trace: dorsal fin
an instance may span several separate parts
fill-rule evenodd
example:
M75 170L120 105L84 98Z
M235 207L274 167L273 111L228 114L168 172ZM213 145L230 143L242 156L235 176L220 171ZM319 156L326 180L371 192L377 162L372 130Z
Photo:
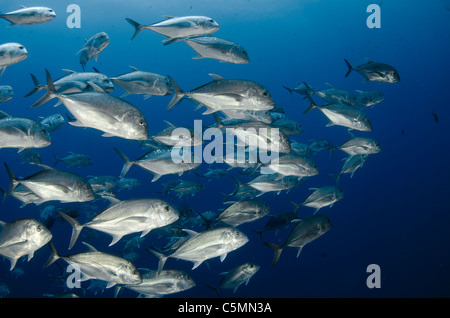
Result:
M208 74L216 80L224 80L224 78L218 75L211 73Z
M139 71L136 67L130 66L129 67L135 71Z
M96 248L89 244L85 242L81 242L87 247L88 247L89 252L98 252L98 250L96 250Z

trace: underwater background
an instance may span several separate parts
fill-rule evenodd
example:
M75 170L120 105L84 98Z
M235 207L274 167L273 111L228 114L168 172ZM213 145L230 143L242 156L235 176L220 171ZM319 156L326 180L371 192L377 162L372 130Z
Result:
M256 263L261 267L247 285L242 285L236 290L220 290L222 297L252 298L421 297L448 297L450 293L449 209L448 204L450 170L448 166L450 147L448 92L450 9L450 1L381 1L381 28L369 28L366 23L370 1L295 0L271 1L267 0L161 1L128 0L90 1L15 1L3 0L0 4L0 12L16 10L20 5L52 7L57 15L53 21L37 25L8 27L9 22L0 19L0 42L19 42L28 49L28 59L10 66L0 78L0 85L11 85L15 91L13 99L0 104L0 110L12 115L36 119L58 113L66 118L65 125L51 134L52 142L49 147L36 149L45 165L54 166L54 156L63 157L70 151L89 155L93 160L91 166L69 167L60 162L54 168L72 171L84 177L107 175L119 177L124 162L113 149L118 148L134 160L147 152L137 142L115 137L105 138L100 131L67 125L67 111L63 105L54 108L57 99L35 108L30 107L43 92L24 98L33 87L30 72L45 84L45 68L56 78L64 75L62 68L82 72L77 53L88 38L99 32L106 32L111 40L109 46L99 54L98 61L90 60L85 67L88 72L94 67L109 77L129 72L129 67L173 77L184 90L192 89L210 81L209 72L226 78L249 79L264 85L287 116L301 124L304 132L291 138L305 144L315 139L328 139L334 145L340 145L349 138L347 128L338 126L326 127L327 120L318 109L303 115L310 103L299 94L291 94L282 86L293 87L304 81L317 89L327 88L326 83L354 92L358 90L379 90L385 95L384 101L366 110L372 124L372 131L353 134L374 137L381 144L382 152L370 156L354 175L342 174L338 182L345 195L343 199L319 211L329 217L334 225L327 233L304 247L298 258L296 249L285 248L277 264L272 267L273 251L263 244L255 232L263 227L268 217L238 226L250 238L247 244L229 254L223 262L215 257L192 271L192 262L169 259L164 267L187 271L197 284L194 288L164 297L218 297L207 285L218 286L222 274L245 262ZM203 15L213 18L221 27L214 35L242 44L248 52L251 63L240 65L209 59L192 59L196 53L183 42L163 45L163 36L145 29L131 42L133 29L125 18L149 24L162 20L164 16ZM0 281L10 290L2 295L6 298L38 298L70 292L82 297L114 297L114 288L106 289L83 282L80 289L66 289L64 275L65 263L61 260L47 268L42 268L51 253L46 246L37 251L31 261L19 260L13 272L7 259L0 261ZM167 195L166 200L176 206L188 206L200 213L211 211L217 213L226 207L222 193L232 193L237 186L231 177L225 176L209 181L193 172L162 177L153 183L151 174L134 165L125 177L139 179L140 186L115 193L120 200L143 197L161 197L162 184L178 178L203 182L204 190L191 197L179 198ZM201 119L206 126L215 123L212 115L202 115L190 101L184 101L170 110L165 110L173 96L154 96L145 100L140 94L123 97L142 111L149 125L149 135L154 134L166 127L165 120L175 125L193 127L194 120ZM265 194L260 197L271 209L271 216L294 209L290 202L302 203L314 188L336 183L331 174L339 174L346 154L336 149L333 154L322 152L313 156L321 173L287 192ZM97 231L84 229L77 244L69 251L68 246L72 229L67 222L58 220L52 225L53 243L61 256L84 251L81 241L87 242L101 251L120 255L131 234L109 248L110 236ZM0 206L0 221L8 222L21 218L41 218L42 211L48 206L77 209L80 220L87 220L107 206L107 202L68 203L48 202L38 206L31 204L21 208L18 200L8 196ZM397 83L366 82L356 71L346 77L347 68L344 58L356 66L369 59L390 64L400 72L401 81ZM157 231L149 233L135 250L137 255L133 262L138 268L157 269L158 259L145 248L161 244ZM23 163L16 149L0 149L0 162L6 162L17 177L26 177L40 170L37 166ZM74 3L81 7L81 28L67 28L67 6ZM381 288L369 288L366 283L370 263L380 267ZM288 227L275 233L263 233L264 241L281 244L291 232ZM7 190L11 182L5 169L0 169L0 187ZM301 206L297 215L301 219L312 215L313 209ZM229 173L242 181L249 178L233 168ZM119 297L138 297L136 292L124 290ZM208 170L208 164L204 163L195 171L201 174ZM125 92L116 85L112 95L120 96ZM225 164L212 164L213 168L226 168ZM201 231L205 228L199 223L193 229Z

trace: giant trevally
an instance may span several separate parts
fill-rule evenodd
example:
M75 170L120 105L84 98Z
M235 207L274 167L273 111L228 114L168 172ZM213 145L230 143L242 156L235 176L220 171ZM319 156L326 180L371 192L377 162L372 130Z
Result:
M60 114L54 114L44 118L40 121L40 124L44 127L47 132L52 133L63 125L65 121L64 117Z
M95 61L99 60L98 59L98 55L109 45L110 41L108 35L104 32L99 32L88 39L85 43L83 47L77 54L80 54L80 63L82 66L84 72L87 61L94 57Z
M232 204L218 215L212 222L219 223L223 223L229 226L237 227L238 226L245 223L254 221L263 217L269 213L270 209L267 204L263 201L258 199L250 199L236 202Z
M104 132L103 136L108 137L115 136L132 140L146 140L148 136L148 128L146 120L140 110L130 103L124 100L106 93L99 87L91 82L90 85L94 87L94 91L88 91L70 95L58 94L55 89L52 79L48 71L46 69L48 94L52 98L57 97L77 120L69 123L74 126L93 128Z
M19 153L20 152L28 148L40 148L49 146L51 143L51 138L46 128L37 121L27 118L17 117L11 116L3 112L0 112L0 148L18 148Z
M227 40L215 37L209 36L203 36L199 37L192 37L181 39L199 54L192 59L201 59L206 58L218 60L224 62L232 63L237 64L249 64L249 57L247 52L245 48L238 44L234 42Z
M77 72L65 69L66 75L61 77L53 82L56 93L65 95L77 93L89 90L93 90L93 87L88 83L93 83L108 93L113 92L114 86L110 79L105 75L98 72ZM48 89L47 86L40 84L40 83L34 74L30 74L35 87L24 96L27 97L43 89ZM33 107L43 104L52 98L45 94L43 97L33 104Z
M308 196L306 200L300 205L305 206L315 209L314 214L315 214L322 208L327 206L332 207L334 203L340 200L344 197L344 193L342 189L338 186L332 185L324 186L320 188L310 188L310 190L314 190L312 194Z
M0 221L0 255L1 255L10 260L11 264L10 270L13 270L18 259L24 255L28 255L28 261L30 261L34 255L35 252L49 242L52 238L51 232L41 223L34 219L20 219L7 223Z
M113 148L124 161L124 165L120 177L124 177L132 165L137 165L146 170L150 171L154 176L152 182L157 181L162 175L177 174L181 176L184 172L192 170L198 167L202 162L196 158L193 153L186 155L190 157L185 159L185 155L184 153L174 160L172 148L162 149L158 149L150 152L136 160L132 161L124 154L116 148ZM177 162L179 158L182 162ZM183 148L179 149L183 151Z
M352 70L356 71L361 75L368 81L374 81L386 83L396 83L400 81L400 76L397 70L392 66L384 63L376 62L370 60L366 63L356 67L352 67L350 63L345 59L344 60L348 68L348 72L346 73L345 77L349 76Z
M138 284L128 285L124 285L123 287L134 291L147 298L158 298L167 295L181 292L189 289L195 286L195 282L190 275L183 271L179 270L164 270L159 273L156 271L147 271L141 275L142 277L142 282ZM140 269L141 273L144 269Z
M219 29L218 23L209 17L203 16L184 16L180 17L167 17L167 19L150 25L142 25L135 21L126 17L126 21L130 23L135 29L135 30L131 38L132 41L144 28L166 36L166 37L163 41L166 45L172 43L178 39L183 37L198 36L213 33Z
M259 121L263 123L270 124L272 121L271 113L268 111L253 111L249 110L245 111L237 110L231 110L227 109L229 110L221 110L221 112L227 117L222 120L223 122L227 122L228 125L228 121L238 120L253 121Z
M349 129L353 129L361 131L371 131L372 127L371 122L367 115L361 110L355 107L345 104L329 104L320 106L315 104L309 94L310 105L308 109L303 112L306 113L315 108L317 108L329 119L329 123L326 125L327 127L335 125L346 127Z
M375 90L365 91L357 90L358 94L356 98L357 104L357 105L367 107L369 107L379 103L383 101L385 98L382 92Z
M210 74L214 80L188 92L182 91L172 78L168 76L175 90L175 94L168 106L167 109L171 108L181 100L185 95L208 110L202 114L208 114L227 109L236 110L268 110L274 108L274 102L268 90L262 85L256 82L248 80L230 79L225 79L222 77L214 74Z
M0 85L0 103L5 102L13 98L14 94L13 89L11 86L7 85Z
M297 121L284 117L273 121L271 124L272 127L279 128L284 134L288 136L300 134L304 131L301 125Z
M63 162L68 166L87 166L92 164L92 160L90 156L89 155L71 152L69 152L69 154L63 157L58 157L54 154L55 161L54 166L56 166L58 162L62 161Z
M150 137L151 139L167 146L179 146L184 147L195 146L202 145L203 141L202 131L197 132L193 129L189 127L178 127L167 121L165 121L167 127Z
M332 84L326 83L328 88L318 91L310 89L311 94L314 94L320 97L330 104L347 104L352 106L357 103L356 98L350 91L343 89L334 87Z
M265 245L273 249L275 253L273 261L271 266L275 266L278 261L282 251L286 247L292 247L298 249L297 258L305 245L313 241L327 232L332 227L332 223L328 217L324 215L314 215L302 220L298 220L296 225L287 238L284 243L280 246L272 243L264 242Z
M146 99L152 96L163 96L173 94L173 90L170 82L167 77L159 74L148 72L141 71L134 67L131 67L134 71L110 78L110 80L121 88L126 92L122 97L131 94L139 94L144 95Z
M7 66L17 63L26 59L28 54L27 50L22 44L18 43L10 42L12 43L5 43L0 45L0 76L3 74Z
M297 213L293 211L286 211L288 212L277 213L279 214L272 215L261 230L252 230L259 235L261 240L262 240L262 233L268 231L276 231L276 234L278 234L279 229L289 225L293 220L297 218Z
M313 89L311 86L304 82L300 82L302 83L298 83L296 87L292 88L286 87L288 86L284 86L282 87L289 91L290 96L292 96L292 93L295 92L299 94L304 95L311 94Z
M60 256L57 252L53 244L49 243L51 251L51 255L44 267L47 267L60 258L81 272L81 277L77 283L91 279L96 279L108 282L107 283L106 288L114 287L117 284L121 285L136 284L142 282L141 276L135 265L131 262L119 256L98 251L92 246L84 242L83 242L89 249L89 251L67 256Z
M289 191L293 188L307 181L308 177L285 176L281 178L278 174L262 174L255 178L244 184L243 184L237 179L233 176L231 176L237 184L235 191L229 196L234 196L242 187L247 186L252 188L258 191L255 196L257 197L269 192L277 192L278 195L283 191Z
M379 153L381 151L381 147L378 141L373 138L369 137L356 137L351 134L352 138L347 141L337 148L343 151L352 156L357 155L365 154L366 155Z
M194 231L185 229L184 231L188 233L190 237L184 240L182 244L169 254L165 255L162 253L151 248L146 249L158 257L159 261L158 268L158 272L161 272L165 264L166 260L170 257L193 262L193 269L197 268L204 261L219 256L221 261L223 262L229 252L233 251L245 245L248 241L248 237L241 231L232 227L221 227L198 233Z
M281 176L311 177L317 175L319 172L316 163L311 159L305 156L298 155L292 154L287 154L282 156L281 156L276 160L266 165L266 168L273 172Z
M141 237L145 236L153 229L168 225L176 221L179 217L177 210L168 203L159 199L133 199L121 201L111 198L112 205L97 215L88 222L81 224L73 218L58 210L58 212L73 228L69 249L73 247L82 229L86 227L106 233L112 236L112 241L109 246L111 246L118 242L124 236L133 233L142 232Z
M29 7L21 6L22 8L17 10L1 14L0 13L0 18L3 18L8 21L12 24L9 26L16 25L30 25L42 23L50 21L54 19L56 15L53 9L46 7Z
M11 184L9 189L5 196L8 197L20 183L41 198L41 203L43 202L56 200L63 203L70 202L85 202L93 200L95 197L93 190L87 181L81 176L72 172L54 169L44 165L39 165L44 169L26 178L17 179L7 164L5 164L6 169L11 180Z
M238 266L234 268L230 271L221 273L223 276L218 287L213 287L208 285L208 287L214 289L219 297L220 297L219 289L232 289L234 294L239 286L243 284L247 285L252 277L253 277L260 268L260 266L251 262L247 262Z
M362 167L366 160L367 160L368 156L367 154L357 154L359 155L354 155L347 158L341 170L340 174L344 174L346 173L350 174L351 179L358 168Z

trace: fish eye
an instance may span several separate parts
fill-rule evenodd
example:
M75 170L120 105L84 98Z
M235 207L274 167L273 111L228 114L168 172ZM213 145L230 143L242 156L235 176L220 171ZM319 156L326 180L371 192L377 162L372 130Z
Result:
M214 23L214 20L213 19L209 19L208 22Z
M36 228L36 231L39 232L43 229L42 228L39 224Z
M145 125L144 124L144 121L142 120L141 120L137 123L141 126Z
M45 129L41 129L41 133L44 134L48 133L47 132Z
M269 93L265 91L263 94L265 96L269 95L267 94Z
M24 48L24 46L19 46L19 49L23 50Z
M170 211L168 210L170 210L168 206L166 205L164 208L165 211L168 212Z

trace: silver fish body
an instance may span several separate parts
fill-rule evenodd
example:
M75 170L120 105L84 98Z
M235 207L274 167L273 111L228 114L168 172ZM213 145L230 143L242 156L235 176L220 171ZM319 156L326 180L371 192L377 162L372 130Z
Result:
M353 68L348 61L344 59L348 67L348 71L345 77L349 76L352 70L354 70L364 77L368 81L373 81L385 83L396 83L400 81L400 76L397 70L393 66L383 63L371 61L370 60L366 63Z
M352 156L355 155L366 155L379 153L381 151L381 147L377 140L373 138L367 137L353 137L352 138L337 148L343 151Z
M11 42L9 43L5 43L0 45L0 77L6 69L6 67L17 63L26 59L28 55L26 48L22 44L18 43Z
M0 103L5 102L13 98L14 94L13 89L11 86L7 85L0 85Z
M270 209L266 203L261 200L257 199L251 199L249 200L245 200L234 203L223 211L216 217L215 221L218 222L224 223L230 226L236 227L240 225L245 223L254 221L263 217L269 213Z
M85 71L85 66L89 60L93 58L97 61L99 54L109 45L110 41L108 35L104 32L99 32L88 39L82 49L78 52L80 55L80 63Z
M336 202L342 199L344 195L343 191L337 186L326 186L319 188L310 188L315 191L301 204L304 206L310 207L315 209L314 214L318 212L322 208L328 206L332 206Z
M21 9L2 14L0 14L0 18L3 18L11 23L11 25L31 25L35 24L44 23L53 20L56 16L55 12L51 8L45 7L23 7Z
M232 289L234 294L237 291L238 287L245 283L247 285L252 277L256 274L260 267L259 265L252 263L248 262L234 268L228 272L222 273L223 276L217 289Z

